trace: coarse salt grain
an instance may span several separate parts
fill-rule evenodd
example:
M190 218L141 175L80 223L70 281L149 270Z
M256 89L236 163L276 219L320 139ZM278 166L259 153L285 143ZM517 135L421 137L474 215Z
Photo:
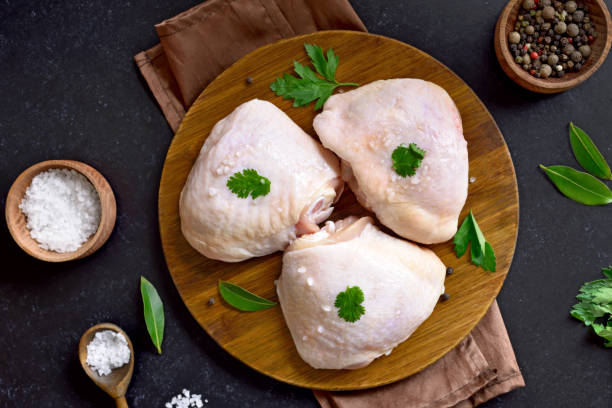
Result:
M130 350L125 336L112 330L104 330L96 333L93 340L87 346L87 354L86 363L101 376L110 374L113 369L121 367L130 361Z
M99 196L94 187L85 176L71 169L50 169L36 175L27 189L19 207L27 219L26 227L30 230L30 234L39 244L42 249L55 251L61 253L76 251L97 230L101 216L101 206Z
M192 394L188 389L183 389L181 394L172 397L171 401L165 403L165 408L199 408L203 407L202 399L200 394ZM207 399L203 400L208 403Z

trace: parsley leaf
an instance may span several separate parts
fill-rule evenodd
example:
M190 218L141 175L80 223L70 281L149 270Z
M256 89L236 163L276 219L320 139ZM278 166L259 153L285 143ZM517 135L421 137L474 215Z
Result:
M335 301L334 306L338 308L338 316L348 322L356 322L365 312L365 308L361 304L364 300L364 295L361 289L358 286L348 287L348 285L346 290L338 294Z
M331 48L328 50L326 58L321 47L317 45L304 44L306 51L311 60L313 65L320 77L309 67L302 64L294 60L294 71L300 78L284 73L282 77L277 78L270 86L270 89L275 92L277 96L283 96L284 99L294 99L293 107L305 106L317 99L315 110L320 109L336 88L340 86L359 86L355 83L340 83L335 80L335 76L339 60Z
M481 266L485 270L492 272L496 272L496 259L494 251L490 243L486 241L479 227L471 210L464 220L461 226L454 237L453 242L455 245L455 250L458 258L462 257L467 250L468 244L471 244L470 251L472 263L477 266Z
M259 175L255 169L245 169L242 173L237 172L229 178L226 184L228 188L240 198L247 198L250 193L252 200L258 197L267 195L270 191L271 181L265 177Z
M408 147L402 144L395 149L392 154L393 168L400 177L413 176L421 164L426 152L418 147L415 143L410 143Z
M587 326L591 326L594 330L596 334L606 340L605 347L612 347L612 267L604 268L601 270L606 278L584 283L580 289L580 293L576 297L580 302L574 305L570 313L573 317L581 321ZM604 320L599 324L598 320Z

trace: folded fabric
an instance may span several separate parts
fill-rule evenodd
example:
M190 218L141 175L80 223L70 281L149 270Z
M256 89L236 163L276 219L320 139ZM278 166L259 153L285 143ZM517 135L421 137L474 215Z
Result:
M133 58L155 97L172 129L176 131L186 111L208 83L226 68L245 54L263 45L283 39L320 30L339 29L366 31L365 27L347 0L209 0L155 26L161 43L148 50L139 53Z
M390 385L362 391L340 392L314 391L315 396L323 408L371 408L375 407L396 408L436 408L451 407L464 408L473 407L490 399L524 385L524 381L517 364L512 347L497 304L495 301L484 317L468 336L454 349L422 372Z
M209 0L156 26L161 43L136 55L134 59L172 129L177 130L187 109L209 82L230 65L245 54L263 45L282 39L319 30L338 29L366 31L365 27L347 0ZM495 302L483 319L459 345L440 360L421 372L397 383L375 389L352 392L335 392L313 391L323 408L353 408L408 407L412 408L457 407L473 407L485 401L524 385L498 306Z

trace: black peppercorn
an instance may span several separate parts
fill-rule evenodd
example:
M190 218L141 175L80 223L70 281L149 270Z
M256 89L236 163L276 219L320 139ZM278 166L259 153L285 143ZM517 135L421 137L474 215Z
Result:
M450 267L447 267L446 269L446 273L447 275L451 275L454 271L454 268Z
M249 84L253 83L253 78L251 77L247 77L246 79L246 83Z
M445 301L449 300L450 296L449 294L445 292L445 293L441 295L440 299L441 301Z

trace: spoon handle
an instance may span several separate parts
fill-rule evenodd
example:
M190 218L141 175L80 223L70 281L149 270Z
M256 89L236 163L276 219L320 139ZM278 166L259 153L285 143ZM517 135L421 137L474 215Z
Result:
M116 405L117 408L129 408L127 402L124 395L120 397L115 399Z

